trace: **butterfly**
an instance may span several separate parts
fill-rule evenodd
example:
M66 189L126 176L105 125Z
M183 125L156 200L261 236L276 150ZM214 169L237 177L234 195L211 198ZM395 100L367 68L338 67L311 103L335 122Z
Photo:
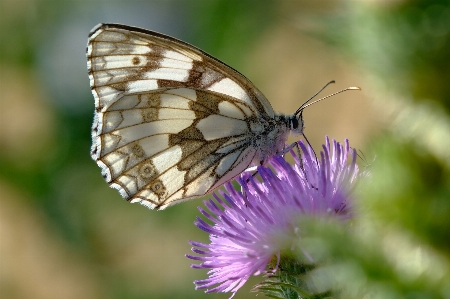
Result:
M91 156L97 162L106 181L129 201L139 203L152 209L161 210L180 202L205 195L237 176L251 166L263 164L272 156L283 153L288 134L303 134L302 106L292 115L276 114L265 96L243 75L231 67L194 46L169 36L144 29L117 24L99 24L90 32L87 48L87 61L90 84L95 101L95 112L92 130L92 141Z

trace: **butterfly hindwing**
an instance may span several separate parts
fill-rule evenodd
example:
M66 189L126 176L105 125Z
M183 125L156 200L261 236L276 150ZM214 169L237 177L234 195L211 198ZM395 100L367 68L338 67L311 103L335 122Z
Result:
M153 208L161 208L178 201L200 196L221 185L219 181L226 182L241 172L249 165L255 154L247 137L248 130L242 103L237 106L235 100L230 97L206 91L197 91L190 89L170 89L165 91L125 96L124 100L134 103L127 108L123 105L119 107L113 105L110 110L99 115L99 127L103 128L103 133L97 136L93 153L104 170L106 180L125 197L133 201L138 201ZM137 101L129 100L133 96Z

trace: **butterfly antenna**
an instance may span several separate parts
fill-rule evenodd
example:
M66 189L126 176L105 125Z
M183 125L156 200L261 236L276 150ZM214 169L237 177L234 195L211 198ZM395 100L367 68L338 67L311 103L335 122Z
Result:
M347 88L346 88L331 94L317 100L308 104L307 104L311 99L306 102L297 110L295 115L302 112L304 108L305 109L307 107L323 100L331 97L346 91L351 90L361 90L361 88L359 87L349 87ZM328 82L327 86L329 84ZM324 89L326 87L325 85ZM330 81L333 82L335 81Z
M302 111L305 107L306 104L314 98L328 86L328 85L333 84L336 82L333 80L329 82L324 86L317 92L305 102L298 108L294 115L296 115Z

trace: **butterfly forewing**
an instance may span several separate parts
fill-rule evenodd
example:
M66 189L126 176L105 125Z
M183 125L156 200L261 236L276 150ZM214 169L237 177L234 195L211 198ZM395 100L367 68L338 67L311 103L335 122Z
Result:
M157 33L123 25L103 24L94 28L89 39L87 51L90 81L95 100L96 109L93 130L92 156L98 163L107 182L129 200L143 204L151 208L162 209L181 201L201 196L220 186L245 170L255 158L258 151L251 136L258 128L260 120L273 120L274 113L268 101L243 75L197 48L173 38Z

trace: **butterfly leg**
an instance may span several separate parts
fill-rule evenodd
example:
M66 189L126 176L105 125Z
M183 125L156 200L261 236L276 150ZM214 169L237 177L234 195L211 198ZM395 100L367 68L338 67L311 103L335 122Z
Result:
M257 169L258 166L253 166L249 167L242 172L245 173L250 172L253 174L250 176L254 177L258 174L258 170ZM266 161L262 160L259 162L260 166L264 166L265 162ZM247 184L249 182L249 178L247 178L246 180Z
M257 166L250 166L252 167L248 167L245 171L244 169L243 173L247 173L251 172L251 176L248 176L246 180L245 181L247 185L250 181L250 177L254 178L258 173L257 168ZM241 186L241 191L246 200L247 198L247 194L243 186ZM260 165L264 165L264 161L260 161ZM247 204L244 205L247 206Z
M291 144L284 148L280 153L281 156L284 157L284 155L288 152L293 148L296 147L299 154L300 151L299 150L298 142L295 142Z
M318 190L318 188L314 186L315 185L310 182L309 182L307 173L305 169L299 144L298 142L294 142L285 148L281 153L282 156L284 157L285 154L289 151L295 147L296 151L298 156L300 169L301 169L305 177L305 179L310 185L313 189ZM316 155L314 150L304 135L304 137L305 139L313 151L316 162L318 164L317 156Z
M250 176L249 174L245 180L245 184L249 184L251 176L252 178L254 177L258 174L257 167L258 166L251 166L253 167L248 167L248 168L244 170L242 174L252 173L251 174ZM248 207L247 202L248 200L247 193L243 185L241 185L241 192L244 198L245 204L244 202L245 207ZM245 220L246 222L248 221L246 220Z
M253 178L258 174L257 167L258 166L254 166L247 168L247 169L243 171L247 173L250 172L251 172L251 177L253 177ZM246 183L249 183L250 179L250 175L246 180Z
M283 158L284 156L284 155L292 149L295 148L299 159L300 167L303 171L304 173L304 168L302 156L298 142L294 142L283 149L280 154Z

